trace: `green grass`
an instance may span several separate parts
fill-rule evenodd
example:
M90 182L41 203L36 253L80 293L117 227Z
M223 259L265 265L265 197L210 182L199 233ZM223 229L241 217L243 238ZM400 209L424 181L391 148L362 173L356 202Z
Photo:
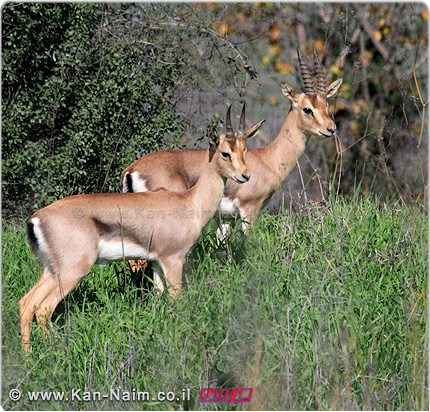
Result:
M37 325L33 326L33 354L24 354L20 347L18 300L35 284L39 276L39 265L24 238L24 222L18 229L3 221L2 270L2 405L5 410L194 409L250 409L248 404L197 404L200 390L205 387L253 387L253 408L271 409L398 409L428 409L428 331L427 326L428 242L427 211L420 206L405 208L396 203L382 204L376 198L356 198L324 207L312 205L274 216L263 215L248 238L238 232L231 234L227 245L217 248L213 232L206 231L187 260L184 293L177 300L153 292L151 283L129 275L125 277L122 263L94 268L56 311L49 337L45 342ZM30 391L63 391L69 396L72 389L95 391L105 394L116 387L128 392L147 391L154 397L159 391L180 393L190 388L191 402L115 401L30 401L26 394ZM18 387L24 396L16 403L8 399L8 391Z

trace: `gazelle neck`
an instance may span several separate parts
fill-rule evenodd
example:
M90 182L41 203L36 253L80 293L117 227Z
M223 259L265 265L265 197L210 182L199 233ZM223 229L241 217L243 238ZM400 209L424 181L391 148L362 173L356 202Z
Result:
M295 165L297 161L304 152L307 140L307 136L305 134L298 126L297 113L291 109L277 137L267 148L273 167L277 169L276 172L281 180L285 178Z
M209 152L208 150L205 160L205 165L197 182L190 190L191 192L191 199L194 210L196 210L196 216L200 219L200 223L202 227L213 217L217 210L221 201L224 192L226 179L220 175L216 166L216 158L209 162Z

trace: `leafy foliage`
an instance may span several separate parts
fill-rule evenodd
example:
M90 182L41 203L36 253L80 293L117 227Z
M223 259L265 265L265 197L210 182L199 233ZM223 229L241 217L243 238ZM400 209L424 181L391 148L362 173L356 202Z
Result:
M35 203L31 206L37 208L64 196L79 193L115 190L119 183L109 178L110 173L117 177L118 170L134 158L139 147L148 150L159 148L166 133L170 133L177 128L180 119L163 97L174 84L174 74L161 68L156 55L152 59L150 53L132 44L133 38L122 38L119 43L103 26L103 16L97 6L92 4L27 4L17 5L9 4L3 12L3 50L4 126L3 153L7 153L3 166L3 177L6 182L4 196L7 206L17 208L21 203L34 197ZM146 64L139 64L139 53L146 57ZM159 94L153 93L156 86L160 88ZM151 64L151 71L146 69Z
M296 48L299 43L307 57L314 43L325 67L328 81L341 77L344 81L340 94L331 107L338 126L338 141L310 142L301 163L288 180L289 191L295 193L305 190L314 198L326 196L325 181L335 180L338 192L350 193L355 181L362 179L365 190L401 196L404 202L420 198L426 186L428 144L426 136L428 14L424 6L417 4L368 4L359 7L352 4L322 4L310 8L304 4L249 3L237 4L64 4L8 3L2 12L3 182L3 210L6 215L26 215L59 198L73 194L118 190L120 171L145 153L167 147L200 144L210 124L224 114L226 103L244 100L248 103L248 118L256 121L266 116L268 120L257 145L268 144L282 127L284 100L278 97L280 80L286 80L300 89L301 80L296 66Z
M203 16L215 16L214 29L234 44L240 44L243 55L249 56L248 63L258 72L259 88L253 82L247 90L248 109L269 120L259 136L267 135L259 144L268 144L276 135L282 126L281 112L286 105L279 88L280 81L287 81L299 90L302 81L298 72L296 49L300 46L309 66L312 67L312 48L314 44L325 68L328 83L342 77L343 81L338 97L330 102L338 130L338 139L318 144L310 141L300 164L305 186L300 184L299 171L293 171L288 181L293 193L305 190L314 198L324 197L328 192L321 190L321 180L328 181L335 176L337 180L337 191L352 195L356 180L362 180L365 190L380 193L389 198L393 195L401 196L404 202L417 200L426 186L428 142L424 137L429 133L426 112L428 96L428 11L424 5L407 3L369 3L365 4L335 3L308 4L304 3L238 3L234 4L206 3L195 6ZM243 64L239 57L234 61L238 68Z
M27 214L64 196L82 193L118 191L120 172L138 157L167 145L177 146L187 123L175 104L194 88L200 85L209 87L212 78L225 78L231 81L242 74L223 69L222 52L212 58L210 77L204 69L209 63L205 54L201 55L196 47L201 39L210 51L211 44L221 40L203 29L203 24L176 6L143 4L137 5L77 3L75 4L9 3L3 8L3 63L2 67L3 93L3 211L7 214Z

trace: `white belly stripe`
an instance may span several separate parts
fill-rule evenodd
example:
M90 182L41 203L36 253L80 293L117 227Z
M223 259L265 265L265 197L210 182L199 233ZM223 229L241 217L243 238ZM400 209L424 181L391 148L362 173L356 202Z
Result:
M97 263L101 263L103 264L112 261L122 260L123 258L128 259L139 259L156 260L156 255L147 251L145 248L138 244L124 241L124 243L120 241L116 240L104 241L106 240L100 240L98 247Z

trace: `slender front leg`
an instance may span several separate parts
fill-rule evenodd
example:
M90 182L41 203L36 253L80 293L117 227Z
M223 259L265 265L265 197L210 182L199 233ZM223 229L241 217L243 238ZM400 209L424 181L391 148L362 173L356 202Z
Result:
M225 239L230 227L230 222L223 222L221 221L216 231L216 236L219 243L220 243Z
M257 203L259 204L253 205L247 205L245 209L240 208L240 213L242 221L242 230L243 230L245 234L249 234L248 227L250 225L255 226L257 223L259 211L261 206L262 202Z
M166 280L167 287L170 287L169 292L174 297L178 295L182 287L182 279L183 263L184 257L170 257L165 259L161 263L163 267Z
M154 280L155 287L158 289L159 293L162 293L164 290L163 274L163 270L161 266L158 262L152 262L151 266L152 268Z

